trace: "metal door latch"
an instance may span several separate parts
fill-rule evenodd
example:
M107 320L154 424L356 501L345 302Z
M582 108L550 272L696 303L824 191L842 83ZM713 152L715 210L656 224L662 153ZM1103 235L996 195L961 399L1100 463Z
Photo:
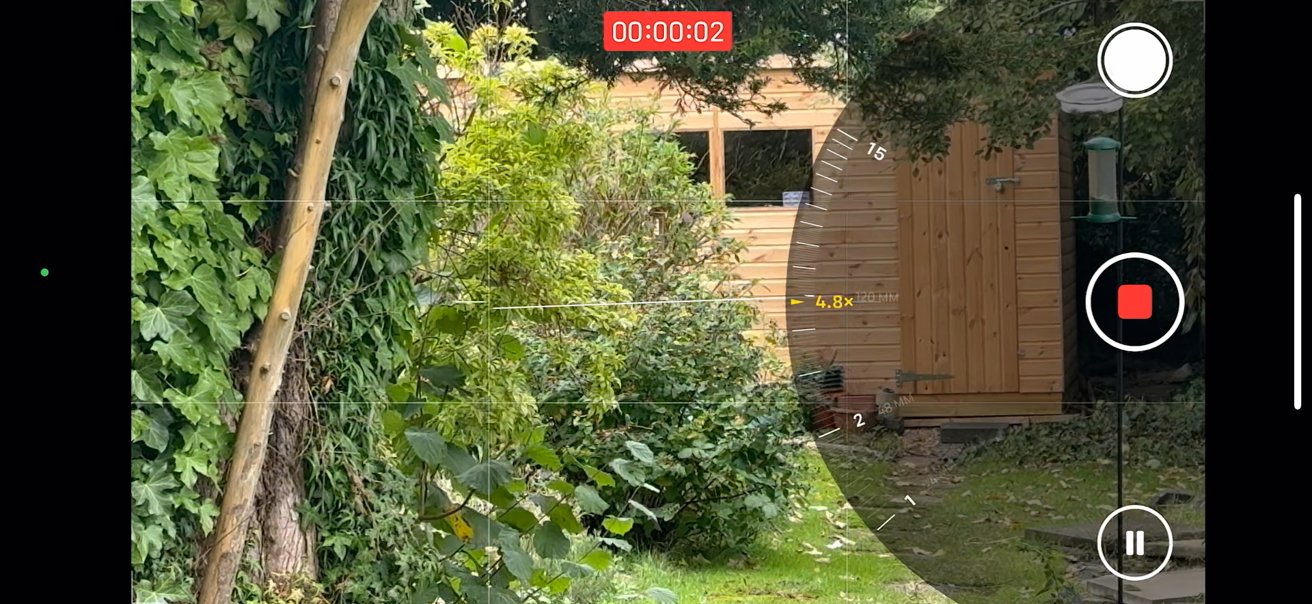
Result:
M985 184L989 185L997 192L1002 192L1006 184L1019 184L1020 180L1018 177L990 177L985 179Z
M911 382L927 381L950 380L954 376L950 374L923 374L911 372L906 372L900 369L896 369L894 378L896 383L900 385Z

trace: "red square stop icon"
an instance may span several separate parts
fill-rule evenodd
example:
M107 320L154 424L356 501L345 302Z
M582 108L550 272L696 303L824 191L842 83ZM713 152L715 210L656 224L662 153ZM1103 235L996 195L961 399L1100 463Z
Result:
M1130 320L1149 319L1152 314L1152 287L1145 284L1126 284L1119 287L1117 299L1118 315L1120 319Z

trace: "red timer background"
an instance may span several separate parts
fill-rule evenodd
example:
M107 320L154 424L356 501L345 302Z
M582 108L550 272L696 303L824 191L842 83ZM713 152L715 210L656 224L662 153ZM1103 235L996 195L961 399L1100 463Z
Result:
M725 11L646 11L642 12L622 11L608 11L603 14L603 50L610 52L689 52L728 51L732 49L732 13Z

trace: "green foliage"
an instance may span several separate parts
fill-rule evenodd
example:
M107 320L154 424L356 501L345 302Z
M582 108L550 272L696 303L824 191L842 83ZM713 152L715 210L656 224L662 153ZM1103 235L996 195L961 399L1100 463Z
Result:
M507 447L489 447L486 437L470 441L443 438L437 427L442 423L442 407L435 405L391 404L383 418L396 465L415 479L414 507L400 514L415 520L413 534L429 547L428 565L438 567L414 587L413 602L429 602L438 597L447 602L545 602L568 592L574 581L609 569L615 550L628 550L631 546L621 538L627 530L621 517L603 514L612 508L588 485L564 480L567 465L581 473L585 470L578 461L559 454L544 442L546 428L534 425L509 435ZM608 537L587 538L583 522L590 518L606 518L609 522ZM614 513L623 514L628 506L615 506ZM585 545L577 552L575 543Z
M224 2L171 1L132 4L132 72L132 558L134 602L157 604L190 600L192 571L198 544L212 529L219 510L214 496L232 440L220 401L240 400L227 366L243 335L265 311L272 284L263 254L249 242L266 205L244 201L225 182L232 174L232 160L248 113L245 99L251 47L265 32L253 31L239 48L223 43L248 24L243 16L230 14ZM277 28L277 12L285 4L280 0L266 4L275 14L263 18L268 28Z
M602 500L627 500L636 512L625 520L609 520L601 523L608 531L629 536L636 546L653 547L710 557L746 551L765 528L784 518L803 487L804 470L797 459L797 446L788 440L801 435L802 424L797 405L787 401L787 392L751 392L752 402L650 403L623 403L597 420L589 419L567 404L546 408L564 455L594 469L593 481ZM581 479L588 473L574 473Z
M622 307L581 307L496 310L501 307L630 300L627 291L603 278L602 258L567 244L579 221L580 206L565 183L579 155L590 155L596 138L591 125L577 118L574 112L586 81L579 73L552 62L537 64L512 56L493 77L480 75L489 49L520 49L532 41L522 28L480 28L466 41L441 24L430 27L428 35L443 60L467 75L465 80L478 115L460 126L463 134L445 149L441 161L441 216L431 241L432 259L421 289L426 304L414 369L393 392L393 400L499 401L491 410L497 425L517 426L534 414L534 394L524 358L549 358L578 381L581 399L601 403L613 399L614 374L621 358L616 346L622 329L632 324L632 312ZM453 407L468 412L459 422L478 424L482 406Z
M1147 467L1163 465L1175 467L1204 466L1205 422L1205 383L1200 379L1190 383L1170 402L1128 402L1123 405L1126 464ZM1074 422L1039 424L1014 429L1004 440L982 446L972 454L993 455L1020 463L1059 463L1112 460L1116 458L1117 428L1116 404L1098 401L1089 412Z

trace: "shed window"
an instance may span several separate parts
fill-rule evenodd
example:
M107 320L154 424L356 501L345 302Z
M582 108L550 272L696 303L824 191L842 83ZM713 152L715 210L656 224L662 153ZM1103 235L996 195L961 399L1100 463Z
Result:
M792 130L771 130L729 131L724 133L725 161L725 192L732 197L731 206L783 206L786 195L795 200L803 194L809 196L811 184L812 132L809 128Z
M693 156L694 170L692 177L695 182L710 183L709 136L709 132L705 131L676 132L676 137L682 147Z

